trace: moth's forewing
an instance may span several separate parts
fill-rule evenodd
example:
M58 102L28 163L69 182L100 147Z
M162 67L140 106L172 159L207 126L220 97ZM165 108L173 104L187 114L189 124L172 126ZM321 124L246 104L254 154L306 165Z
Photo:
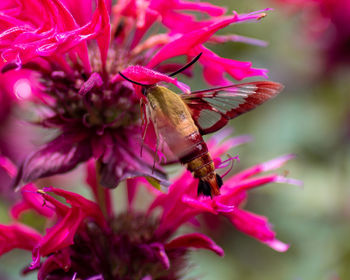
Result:
M226 125L229 120L238 116L255 108L261 104L277 95L283 88L283 85L274 82L266 81L257 81L259 82L254 82L239 84L193 92L189 95L181 95L182 99L189 108L192 117L199 129L202 135L216 131Z
M163 87L158 86L151 89L147 94L147 96L149 103L147 107L148 114L154 126L157 135L157 139L166 143L159 143L160 148L163 145L168 147L171 152L179 159L186 155L193 146L193 135L198 134L198 129L193 120L188 108L179 95L168 89Z

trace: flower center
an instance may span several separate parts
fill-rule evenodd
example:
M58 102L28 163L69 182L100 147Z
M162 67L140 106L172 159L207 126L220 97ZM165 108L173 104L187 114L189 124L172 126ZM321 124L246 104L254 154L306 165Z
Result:
M128 57L120 51L114 49L109 52L108 59L106 65L106 71L102 71L102 67L97 50L91 48L89 53L92 67L92 74L87 74L79 64L75 63L71 74L61 70L57 70L50 73L43 73L41 81L47 94L53 98L55 102L50 106L55 115L54 120L62 126L62 123L75 126L83 126L90 129L95 130L97 134L103 134L106 129L116 129L136 124L140 119L140 108L138 99L135 95L132 86L125 81L113 83L111 81L112 77L127 65Z
M186 250L180 249L175 249L166 252L170 262L170 267L165 268L164 264L160 258L159 250L164 248L164 240L154 235L159 221L149 217L142 213L135 213L127 212L121 214L110 221L108 230L101 229L93 222L87 221L84 228L75 236L73 245L69 247L70 263L70 268L68 271L58 270L52 271L49 276L56 277L54 276L66 277L74 275L76 272L76 277L84 279L102 274L104 280L112 280L116 279L124 280L128 279L135 280L143 279L143 277L150 276L152 280L161 279L166 279L173 280L180 279L180 275L186 263L184 259Z

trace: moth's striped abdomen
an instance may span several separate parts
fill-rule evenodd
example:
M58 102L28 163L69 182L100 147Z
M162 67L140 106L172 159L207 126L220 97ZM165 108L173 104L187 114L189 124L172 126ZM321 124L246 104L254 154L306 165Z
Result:
M187 169L192 172L194 177L199 179L198 190L198 194L202 194L208 196L219 195L220 193L219 189L222 184L222 180L220 176L215 172L215 167L212 159L210 154L209 154L207 146L198 130L196 132L186 138L188 142L193 144L188 146L188 150L184 152L184 156L180 157L180 162L187 165Z
M215 172L215 167L212 158L208 152L208 148L191 116L187 106L177 94L164 87L156 86L148 90L147 96L149 103L148 110L153 123L158 134L161 135L174 155L177 156L180 162L187 165L187 169L193 173L194 177L199 178L198 193L209 196L218 195L220 186L222 185L222 180Z

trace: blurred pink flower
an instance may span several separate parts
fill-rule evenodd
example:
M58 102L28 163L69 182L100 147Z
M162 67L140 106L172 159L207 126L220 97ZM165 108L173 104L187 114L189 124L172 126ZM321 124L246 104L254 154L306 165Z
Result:
M261 175L261 173L279 168L293 156L287 155L244 170L230 177L221 188L221 195L211 199L207 197L198 197L196 188L197 184L196 179L187 171L179 175L170 186L168 193L163 193L153 188L142 178L135 178L127 181L128 206L126 211L116 214L109 190L105 189L104 198L99 197L95 166L91 160L88 165L86 181L94 194L95 203L75 193L51 187L39 190L33 185L24 186L21 190L23 200L14 206L10 212L14 220L10 225L0 225L1 255L16 248L32 251L33 261L26 271L38 269L38 279L93 279L98 276L104 279L179 279L184 275L186 267L186 255L190 249L208 249L222 257L224 250L208 237L198 232L176 235L178 229L187 224L199 226L198 215L205 213L226 216L238 230L259 240L277 251L284 252L290 246L277 239L266 218L249 212L240 207L247 198L247 191L273 182L282 183L301 184L297 180L289 179L276 173ZM248 137L238 137L223 141L225 132L209 140L209 147L217 165L222 164L218 157L224 154L231 148L247 141ZM47 219L49 224L54 224L44 233L40 233L17 221L27 210L33 210ZM143 210L135 208L137 190L144 184L153 197L153 201ZM59 201L50 194L66 199L67 205ZM12 166L7 162L2 165L12 171ZM155 211L158 207L162 211Z
M99 0L95 1L29 0L4 0L0 5L1 16L0 25L0 66L4 75L26 71L37 79L20 85L20 95L26 95L32 92L32 85L40 81L40 90L33 100L41 107L39 125L60 130L57 137L27 157L23 163L17 177L17 183L27 183L39 178L69 171L82 162L86 162L91 158L98 160L101 185L108 187L116 187L120 181L137 176L152 177L167 185L166 175L159 164L153 172L153 152L146 148L142 160L139 156L141 127L139 97L132 86L117 74L132 65L152 72L147 81L163 81L175 83L181 90L189 91L189 87L158 72L178 70L179 65L166 61L174 57L184 55L189 60L203 51L199 64L203 66L203 76L209 84L222 85L229 83L226 74L238 80L253 76L266 76L267 70L254 68L251 62L243 62L220 57L202 44L209 43L220 43L231 41L254 43L259 42L240 36L216 36L215 32L231 24L258 20L265 16L265 10L240 15L235 12L224 16L225 9L208 3L160 0L121 0L112 6L111 1ZM154 33L160 27L165 28L163 33ZM197 12L197 16L184 11Z
M33 146L30 140L31 136L31 127L29 127L16 117L16 109L19 109L21 103L28 100L33 101L40 95L40 87L37 74L29 70L23 70L21 71L10 71L4 74L0 74L0 155L8 158L17 164L20 164L29 153L33 151ZM12 201L16 196L11 187L11 181L8 175L0 169L0 179L1 183L0 190L0 198L7 202ZM21 137L18 137L20 131Z
M281 3L295 12L302 12L304 21L302 27L304 31L306 30L311 37L311 39L315 41L324 52L323 56L325 60L324 68L323 70L324 74L331 74L335 66L342 65L350 65L350 27L349 23L350 11L350 2L347 0L313 0L309 1L295 0L273 0Z

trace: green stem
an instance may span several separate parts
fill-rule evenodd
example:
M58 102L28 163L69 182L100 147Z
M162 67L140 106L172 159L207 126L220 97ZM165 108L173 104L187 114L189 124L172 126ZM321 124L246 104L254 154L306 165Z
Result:
M97 191L96 189L97 195L97 202L100 207L101 210L105 217L108 217L108 214L106 202L106 196L105 189L104 187L100 185L100 163L99 161L96 161L96 175Z

